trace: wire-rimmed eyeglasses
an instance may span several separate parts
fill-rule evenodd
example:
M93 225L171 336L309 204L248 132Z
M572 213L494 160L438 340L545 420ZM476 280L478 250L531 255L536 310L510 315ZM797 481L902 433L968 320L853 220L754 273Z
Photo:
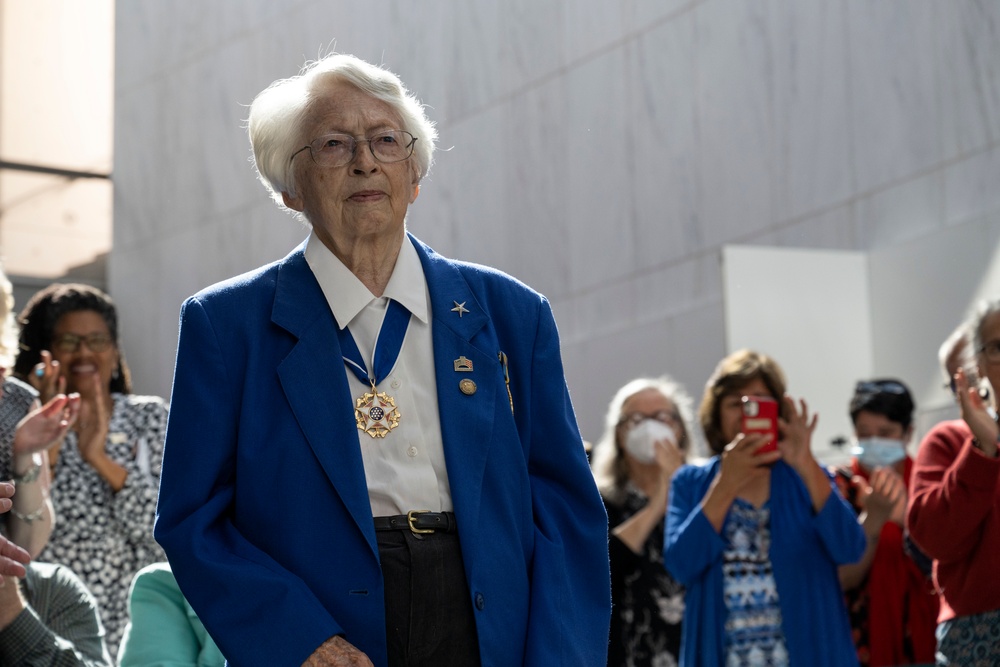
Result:
M977 351L983 355L987 362L992 363L1000 363L1000 339L989 342L979 347Z
M366 139L358 139L350 135L339 133L326 134L315 139L292 154L289 161L303 151L308 150L314 162L318 165L326 167L338 167L350 163L354 158L359 145L367 143L375 159L382 163L393 163L405 160L412 154L417 137L404 130L394 130L378 133Z

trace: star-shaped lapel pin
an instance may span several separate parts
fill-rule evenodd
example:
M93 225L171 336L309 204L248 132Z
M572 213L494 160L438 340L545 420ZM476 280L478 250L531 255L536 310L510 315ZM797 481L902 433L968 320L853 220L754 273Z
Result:
M465 308L465 302L460 303L454 300L455 307L451 309L451 312L457 312L461 318L464 313L471 312Z

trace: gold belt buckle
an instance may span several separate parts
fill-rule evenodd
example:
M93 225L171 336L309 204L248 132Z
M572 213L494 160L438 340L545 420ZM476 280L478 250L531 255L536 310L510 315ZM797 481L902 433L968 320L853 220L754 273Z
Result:
M428 510L411 510L406 513L409 529L414 534L430 534L435 532L434 529L420 529L416 527L417 515L430 512Z

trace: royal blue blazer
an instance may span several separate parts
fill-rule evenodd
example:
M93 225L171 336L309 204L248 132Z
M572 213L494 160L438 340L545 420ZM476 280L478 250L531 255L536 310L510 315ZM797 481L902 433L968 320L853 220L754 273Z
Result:
M365 652L376 666L387 666L383 583L351 396L332 313L304 257L304 243L282 260L204 290L184 302L155 529L185 596L232 665L299 665L324 641L338 633ZM491 268L445 259L414 238L429 288L433 323L434 363L446 462L483 666L601 666L606 658L610 610L610 586L606 514L588 466L564 377L556 327L547 299L519 282ZM473 373L456 373L452 363L462 355L473 362ZM472 378L479 389L470 397L459 390L459 379ZM510 399L499 354L508 359ZM457 301L469 310L461 316L451 310Z

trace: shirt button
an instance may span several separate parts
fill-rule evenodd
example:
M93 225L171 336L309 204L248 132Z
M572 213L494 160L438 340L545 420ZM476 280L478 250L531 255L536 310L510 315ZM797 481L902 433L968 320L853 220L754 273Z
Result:
M393 378L391 382L391 387L394 389L398 389L401 383L399 379L395 378Z
M485 606L485 596L481 593L477 592L475 595L475 605L478 610L482 611Z
M418 449L414 446L412 446L407 449L407 455L411 458L416 457L418 453Z

